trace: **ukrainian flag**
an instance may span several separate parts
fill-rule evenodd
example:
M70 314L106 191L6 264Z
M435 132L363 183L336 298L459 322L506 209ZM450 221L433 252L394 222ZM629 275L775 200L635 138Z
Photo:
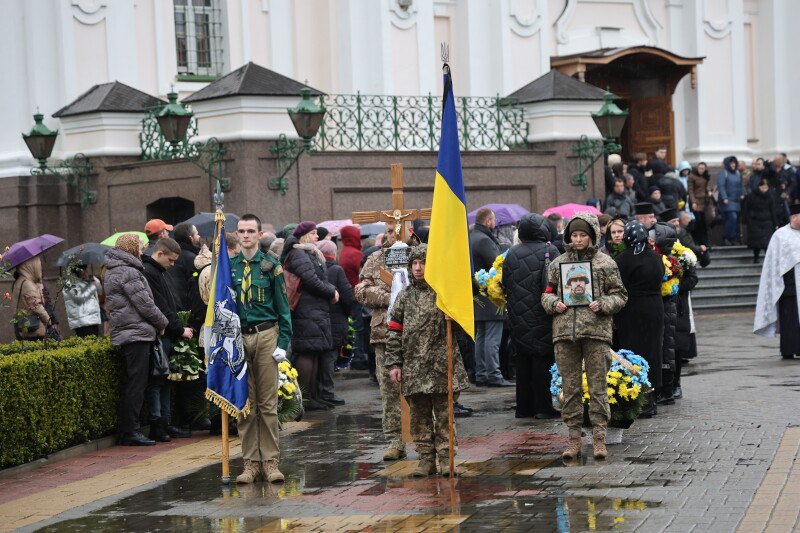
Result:
M212 275L208 309L205 323L204 334L207 364L207 383L206 398L231 416L236 417L241 413L246 416L251 408L248 398L248 370L244 352L240 321L236 300L236 290L232 283L231 266L224 242L224 214L219 209L216 214L216 236L214 244L215 268Z
M437 294L437 304L440 309L458 323L465 332L474 338L474 318L472 284L472 266L468 231L466 198L462 176L457 120L451 77L449 66L445 64L443 104L441 134L436 175L425 272L425 279Z

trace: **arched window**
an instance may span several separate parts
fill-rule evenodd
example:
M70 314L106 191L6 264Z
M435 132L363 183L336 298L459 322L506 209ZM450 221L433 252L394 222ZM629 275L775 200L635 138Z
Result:
M159 219L164 220L167 224L174 225L191 218L195 213L195 205L192 201L179 197L171 197L160 199L147 205L147 219Z

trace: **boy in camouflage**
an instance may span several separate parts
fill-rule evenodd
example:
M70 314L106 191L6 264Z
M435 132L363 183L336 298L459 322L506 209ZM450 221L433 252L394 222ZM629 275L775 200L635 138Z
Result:
M412 249L409 262L412 283L399 294L390 312L385 364L393 381L401 384L402 391L410 406L411 432L420 461L412 476L423 477L437 473L436 460L437 455L441 466L449 463L449 448L447 376L447 349L446 316L436 307L436 294L424 279L425 262L427 245L423 244ZM468 378L455 342L453 348L453 389L455 394L468 388Z
M622 283L617 265L609 256L598 252L599 224L596 215L577 214L568 224L564 234L566 252L551 263L548 272L548 285L541 299L544 309L555 316L553 320L553 340L555 347L555 357L562 380L564 398L562 418L569 430L570 443L561 455L566 460L576 459L580 454L583 413L582 373L585 367L590 395L589 416L593 429L594 457L604 460L608 454L605 442L606 430L610 414L606 382L612 338L613 315L620 311L627 303L627 292ZM563 262L591 261L591 286L593 293L581 296L589 305L570 307L564 303L565 296L561 281L560 266ZM583 272L572 277L586 279L589 273Z

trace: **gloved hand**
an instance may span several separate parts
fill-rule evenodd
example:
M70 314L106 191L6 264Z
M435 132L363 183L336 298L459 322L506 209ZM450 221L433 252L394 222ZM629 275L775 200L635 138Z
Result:
M282 362L287 361L286 352L287 351L276 346L276 348L272 356L277 363L281 363Z

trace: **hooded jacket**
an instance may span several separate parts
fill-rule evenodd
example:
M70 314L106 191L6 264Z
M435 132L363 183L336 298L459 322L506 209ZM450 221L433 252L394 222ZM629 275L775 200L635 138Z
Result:
M371 310L371 317L370 344L385 344L387 339L387 321L386 316L390 301L391 287L384 282L380 276L381 267L384 263L385 248L380 248L379 250L369 255L359 276L360 282L355 288L355 297L358 302Z
M131 254L117 249L110 249L106 255L107 272L105 278L106 306L111 324L111 340L113 345L118 346L134 342L153 342L158 332L167 326L168 320L155 304L152 293L144 275L142 262Z
M535 213L529 213L522 218L519 224L519 238L521 242L510 249L503 264L502 277L507 299L507 307L512 339L516 346L518 353L542 357L553 356L552 336L552 317L546 313L541 304L541 297L547 286L547 266L560 255L556 247L551 244L552 238L551 226L545 218Z
M417 394L444 394L448 393L447 384L447 328L444 314L436 305L436 294L424 279L416 280L410 270L414 260L426 260L427 244L422 244L412 249L409 261L409 274L411 282L396 298L388 325L389 332L386 350L385 366L390 369L397 367L402 368L401 391L406 396ZM463 391L469 387L467 376L457 344L453 342L453 392Z
M72 282L70 286L63 289L64 295L64 301L69 327L74 330L81 327L96 326L102 324L99 296L101 289L99 281L93 275L89 280L79 279Z
M13 291L17 297L16 309L28 315L33 314L39 317L39 325L38 329L25 332L20 329L20 335L24 338L41 337L45 336L51 318L45 308L42 278L41 258L35 257L20 264L17 268L18 277L14 284Z
M345 226L341 228L340 234L343 245L339 258L338 264L342 267L352 288L359 284L359 273L361 269L362 253L360 230L354 226Z
M717 187L719 194L719 208L721 212L739 212L741 209L741 198L743 194L743 185L739 170L730 171L730 163L732 162L738 165L738 159L734 156L728 156L723 161L723 167L717 177Z
M670 172L661 177L657 183L662 195L662 201L668 209L679 209L679 201L686 201L687 192L685 187L680 179L675 173Z
M598 240L599 224L596 215L578 214L570 221L565 230L565 253L551 263L548 272L548 286L541 298L542 305L546 312L553 315L553 343L566 340L575 341L587 338L606 342L610 345L612 341L613 316L623 308L627 301L627 292L621 281L619 271L615 261L608 256L599 252ZM592 274L592 299L601 303L601 309L596 313L590 310L588 306L572 307L560 314L555 311L556 305L563 298L563 287L561 281L560 264L573 261L591 261ZM571 228L577 219L588 223L592 232L590 236L591 243L586 250L579 252L571 242Z

